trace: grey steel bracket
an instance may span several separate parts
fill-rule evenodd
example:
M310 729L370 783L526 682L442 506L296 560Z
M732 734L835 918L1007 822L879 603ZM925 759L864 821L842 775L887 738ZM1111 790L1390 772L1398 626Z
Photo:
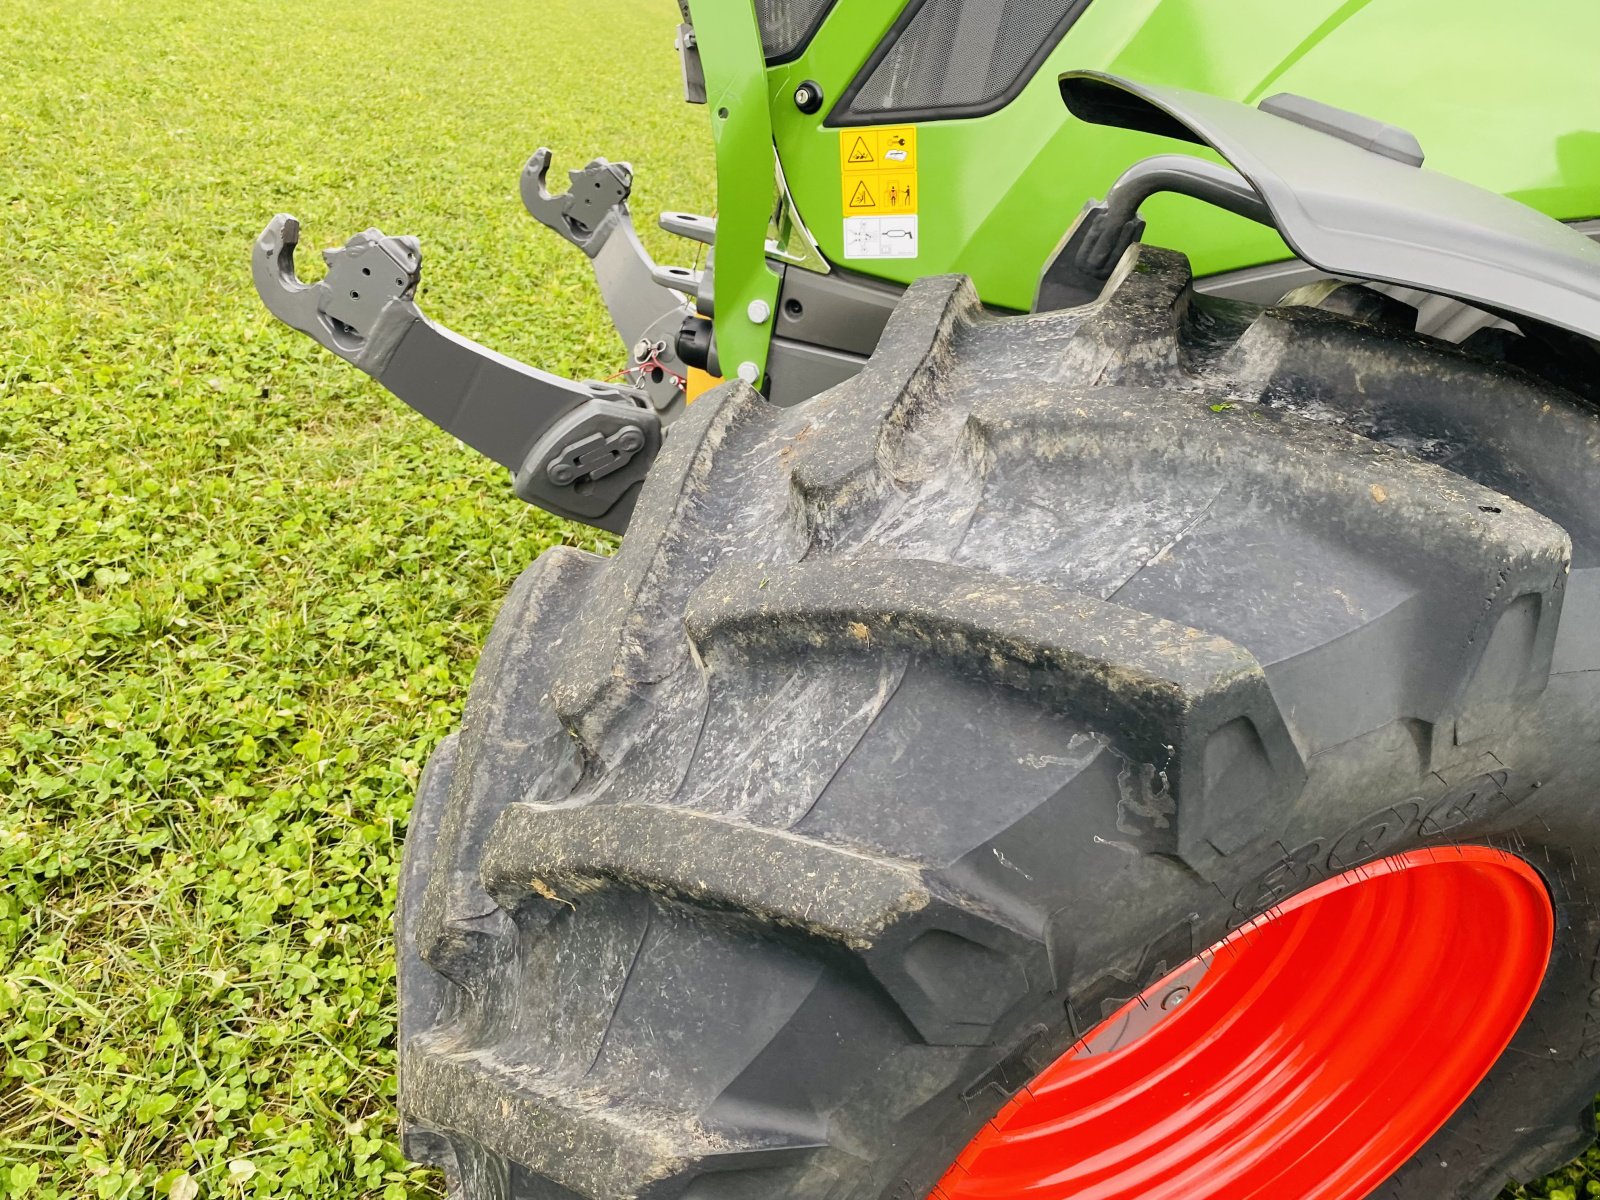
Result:
M516 362L428 320L414 302L423 262L418 241L369 229L351 237L343 247L324 251L328 274L314 285L301 282L294 271L300 224L290 215L274 216L252 248L252 274L257 291L272 314L373 377L382 386L449 433L512 471L519 495L557 514L621 533L626 526L638 487L661 445L660 419L640 391L605 383L571 381ZM543 484L522 484L542 464L570 457L572 469L547 475ZM598 456L588 438L602 428L610 450Z
M709 246L715 242L716 218L702 215L672 212L660 214L658 221L661 228L668 233Z
M674 46L679 50L682 69L685 102L693 104L707 104L706 82L693 26L686 20L678 26Z
M520 190L525 208L535 218L578 247L590 258L606 307L630 357L628 370L664 420L671 420L683 409L686 368L673 353L674 337L666 337L667 355L639 360L632 352L647 338L652 346L664 340L653 333L672 321L680 324L690 309L680 291L692 293L699 280L691 271L676 275L656 265L637 237L627 204L633 180L631 166L598 158L569 174L570 188L560 196L550 194L547 184L552 152L542 147L531 156L521 173Z
M559 504L593 523L625 499L630 513L634 497L629 495L642 480L643 472L628 469L646 450L652 459L660 444L659 421L653 427L637 420L638 410L633 411L611 399L596 396L557 420L529 453L513 477L514 492L522 499L545 509Z
M593 257L619 224L631 223L626 206L633 180L631 164L610 162L598 157L583 168L569 172L570 187L566 193L555 197L546 188L552 153L542 146L530 158L523 168L520 189L524 204L530 214Z
M1215 149L1259 198L1268 219L1295 255L1328 274L1388 283L1453 297L1526 326L1528 322L1600 340L1600 247L1565 225L1515 201L1421 166L1422 150L1406 131L1299 97L1277 95L1258 107L1182 89L1143 84L1100 72L1077 71L1060 76L1064 104L1079 119L1171 137Z
M1162 191L1189 195L1264 224L1272 224L1271 214L1253 187L1234 170L1187 155L1159 155L1134 163L1113 183L1104 201L1089 201L1050 259L1040 278L1034 306L1037 312L1086 304L1098 297L1127 249L1142 238L1146 225L1137 213L1145 200Z
M660 288L668 288L679 291L690 297L699 298L704 284L705 272L684 267L666 267L654 265L651 271L651 278Z

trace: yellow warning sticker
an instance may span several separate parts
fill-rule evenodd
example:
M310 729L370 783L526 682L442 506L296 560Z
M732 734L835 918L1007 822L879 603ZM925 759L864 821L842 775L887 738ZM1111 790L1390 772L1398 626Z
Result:
M843 216L850 217L916 213L918 198L915 125L840 130L840 151Z
M840 130L840 160L843 171L916 170L916 127L909 125L877 128L848 128Z
M877 159L872 146L868 144L867 135L856 135L844 160L847 167L860 165L875 164ZM849 139L842 139L842 146L844 141Z
M856 176L847 183L848 194L845 198L845 215L854 216L893 213L916 213L916 176L905 173L881 173L869 176Z

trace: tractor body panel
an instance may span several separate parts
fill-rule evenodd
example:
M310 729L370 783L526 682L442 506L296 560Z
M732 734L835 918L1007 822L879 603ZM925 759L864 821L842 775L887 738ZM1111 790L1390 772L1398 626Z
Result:
M660 222L704 253L704 269L655 264L631 228L631 167L599 158L571 172L564 195L547 191L550 152L541 148L523 169L522 197L532 216L589 254L631 364L606 381L569 381L517 363L429 321L415 305L421 247L371 228L328 254L329 276L308 286L293 273L298 223L277 216L253 249L255 281L268 308L512 471L518 495L555 513L621 531L668 425L683 410L691 368L741 379L781 406L809 399L861 371L902 286L927 275L968 274L990 308L1040 311L1098 299L1130 245L1146 238L1183 247L1203 275L1272 268L1293 256L1328 274L1410 288L1527 327L1529 337L1597 338L1600 294L1591 282L1599 249L1562 224L1600 213L1600 90L1589 86L1581 0L1542 0L1508 13L1494 0L1233 0L1225 6L1192 0L906 0L695 0L679 30L687 92L710 106L720 202L715 218L668 212ZM1148 112L1133 119L1069 103L1072 79L1139 101ZM774 14L787 12L792 40L773 51Z
M1427 166L1521 201L1559 220L1600 216L1600 100L1584 29L1593 19L1586 0L1547 0L1511 7L1494 0L1239 0L1222 6L1197 0L1095 0L1085 5L1015 97L985 115L943 118L924 111L913 119L890 112L864 126L862 113L840 112L840 101L907 10L875 0L837 0L798 55L766 70L772 132L781 166L800 216L827 258L837 266L905 284L930 273L967 272L989 304L1021 310L1031 302L1038 271L1087 195L1103 195L1127 164L1172 147L1164 137L1092 125L1064 116L1056 79L1067 70L1098 69L1252 103L1284 91L1303 95L1410 130L1428 154ZM915 256L855 258L846 250L844 221L850 212L840 140L875 126L916 127L917 244ZM1271 230L1188 198L1163 196L1147 207L1151 241L1185 246L1200 276L1285 259L1291 253ZM750 9L749 0L702 0L693 7L697 22L721 21L723 9ZM792 94L804 80L817 84L826 100L814 114L799 111ZM751 147L742 159L743 186L755 186ZM719 193L729 195L727 173L719 169Z

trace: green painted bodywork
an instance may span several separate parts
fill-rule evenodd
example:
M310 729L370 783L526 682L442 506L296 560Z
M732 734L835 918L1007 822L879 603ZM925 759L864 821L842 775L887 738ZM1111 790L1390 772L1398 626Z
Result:
M838 128L825 125L828 111L899 15L903 0L839 0L798 59L764 71L770 130L799 215L830 263L898 282L949 272L969 273L986 303L1021 310L1029 307L1040 268L1086 200L1099 197L1127 165L1152 154L1203 150L1167 139L1087 124L1070 117L1061 101L1056 78L1066 69L1093 68L1252 102L1286 90L1401 126L1418 136L1430 167L1500 192L1562 220L1600 217L1600 87L1593 47L1600 23L1594 0L1144 0L1093 0L1019 96L998 111L979 118L918 122L920 254L916 259L845 260L843 256ZM1147 240L1185 251L1200 275L1280 260L1289 252L1272 231L1186 198L1161 196L1146 205ZM747 302L721 266L735 236L760 244L766 222L745 214L735 224L729 202L770 210L772 190L754 120L736 142L730 120L718 142L719 217L717 291L719 344L746 343L753 330L734 327ZM708 79L725 77L709 20L750 21L751 0L692 0ZM819 83L828 101L816 115L799 113L791 96L802 79Z
M732 378L746 361L755 364L757 380L764 376L772 319L758 324L749 317L752 302L764 302L769 314L775 310L779 279L765 259L765 233L772 208L773 179L770 158L773 139L759 29L751 0L697 0L694 11L697 36L706 78L708 108L711 115L717 168L719 230L739 231L717 239L713 285L717 300L715 326L721 368Z

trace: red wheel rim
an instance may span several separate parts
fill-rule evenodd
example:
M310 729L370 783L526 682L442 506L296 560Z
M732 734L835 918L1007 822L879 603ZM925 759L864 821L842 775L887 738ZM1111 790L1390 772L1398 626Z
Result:
M1510 1042L1540 987L1551 953L1554 923L1549 893L1536 871L1515 856L1483 847L1462 847L1386 858L1315 886L1246 925L1124 1006L1028 1084L968 1145L931 1194L938 1200L1362 1200L1420 1147L1466 1099Z

